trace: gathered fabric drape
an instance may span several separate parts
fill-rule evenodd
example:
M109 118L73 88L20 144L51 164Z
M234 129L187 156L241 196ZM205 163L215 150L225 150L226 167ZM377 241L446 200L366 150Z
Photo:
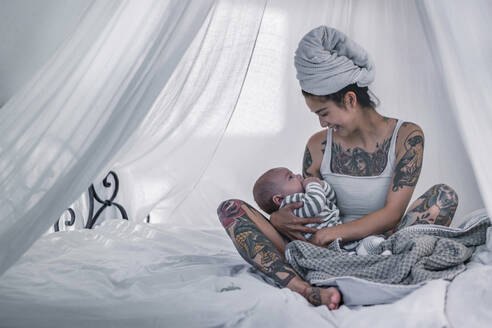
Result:
M98 175L103 175L117 152L142 121L168 80L187 48L198 32L213 5L213 1L150 1L95 1L87 10L77 29L34 77L0 109L0 129L2 136L0 143L0 186L2 193L0 200L0 274L4 271L44 233L65 208L77 198Z

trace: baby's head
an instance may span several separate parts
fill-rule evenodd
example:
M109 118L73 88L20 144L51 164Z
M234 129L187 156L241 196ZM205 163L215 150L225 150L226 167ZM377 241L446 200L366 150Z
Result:
M254 199L261 209L267 213L270 214L277 210L286 196L296 193L304 193L304 188L302 183L303 179L301 175L292 173L288 168L275 168L267 171L256 181L253 190Z

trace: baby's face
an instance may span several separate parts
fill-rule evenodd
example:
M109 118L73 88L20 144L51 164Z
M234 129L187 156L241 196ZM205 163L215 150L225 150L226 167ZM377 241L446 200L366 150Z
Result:
M304 193L304 189L302 183L303 179L301 174L295 174L286 168L283 168L278 170L276 178L278 183L281 187L284 196L290 195L296 193Z

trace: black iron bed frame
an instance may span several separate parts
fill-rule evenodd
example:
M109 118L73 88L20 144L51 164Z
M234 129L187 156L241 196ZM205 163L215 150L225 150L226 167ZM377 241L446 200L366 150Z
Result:
M119 179L117 175L114 171L110 171L103 180L102 184L106 188L111 188L113 185L109 179L111 177L114 182L114 191L108 199L102 199L96 192L93 184L88 188L89 204L89 209L88 216L84 229L92 229L95 225L102 212L108 207L115 206L120 212L122 219L128 220L128 216L126 211L122 205L114 201L115 200L119 190ZM64 223L65 226L72 226L75 224L76 216L75 212L71 207L66 210L70 216ZM60 231L59 222L63 215L54 223L54 231L56 232ZM96 202L102 204L94 214L94 211ZM150 214L146 218L146 222L150 224Z

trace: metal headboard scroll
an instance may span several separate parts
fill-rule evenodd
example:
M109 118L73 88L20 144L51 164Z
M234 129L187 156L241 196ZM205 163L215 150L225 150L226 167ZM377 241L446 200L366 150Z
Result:
M75 211L71 208L69 208L65 211L68 211L70 215L70 219L66 220L65 222L65 226L70 226L74 225L76 216L75 215ZM55 232L59 231L59 220L54 224L54 228Z
M124 220L128 220L127 213L123 206L118 203L114 202L119 190L119 180L117 175L114 171L110 171L103 180L103 186L107 188L111 188L112 184L109 179L111 176L114 181L114 190L111 196L107 199L103 200L96 192L93 184L88 188L89 202L89 209L88 218L85 227L87 229L92 229L96 223L102 212L108 207L114 206L120 211L121 215ZM65 226L70 226L74 225L75 221L75 211L71 208L66 209L70 213L70 218L65 220ZM102 205L97 211L94 216L94 207L95 201ZM54 225L55 232L59 231L59 219ZM148 218L147 221L148 223L150 218Z

